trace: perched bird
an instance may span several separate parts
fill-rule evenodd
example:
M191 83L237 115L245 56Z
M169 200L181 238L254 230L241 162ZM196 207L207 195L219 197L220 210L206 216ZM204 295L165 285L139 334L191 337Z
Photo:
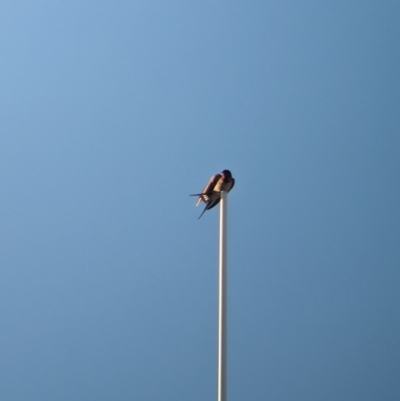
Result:
M189 196L199 196L196 206L198 206L203 201L206 205L203 211L199 217L200 220L205 211L210 209L217 205L220 201L221 197L221 191L229 192L233 187L235 183L235 180L229 170L223 170L220 174L216 174L212 176L208 183L200 194L194 194Z

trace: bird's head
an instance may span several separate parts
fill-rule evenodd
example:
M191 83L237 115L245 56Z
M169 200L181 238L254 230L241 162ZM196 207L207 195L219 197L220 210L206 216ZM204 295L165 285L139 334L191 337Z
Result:
M224 178L231 178L232 176L231 172L228 170L223 170L222 173L221 173Z

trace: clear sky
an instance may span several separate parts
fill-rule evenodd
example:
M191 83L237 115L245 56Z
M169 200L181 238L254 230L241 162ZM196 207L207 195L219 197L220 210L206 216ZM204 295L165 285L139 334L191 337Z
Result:
M0 400L5 401L148 401L216 400L217 348L218 207L197 218L202 211L188 195L200 191L211 175L230 168L237 182L229 197L229 401L252 400L317 401L400 400L400 58L400 5L399 1L281 1L151 1L39 1L4 1L0 8L0 228Z

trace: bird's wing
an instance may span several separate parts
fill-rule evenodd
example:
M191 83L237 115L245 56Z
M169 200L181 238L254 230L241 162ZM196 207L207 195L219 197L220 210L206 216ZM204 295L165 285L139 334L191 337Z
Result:
M209 198L208 194L212 192L216 184L221 177L221 175L219 174L214 174L210 179L207 185L206 185L201 193L202 195L199 196L196 206L198 206L202 201L206 203L208 202Z
M220 197L210 202L207 207L207 210L209 210L214 207L218 204L219 204L221 198Z
M203 211L199 217L199 220L205 212L206 211L212 208L217 205L220 201L220 198L217 199L213 201L209 201L211 202L206 203L206 205Z

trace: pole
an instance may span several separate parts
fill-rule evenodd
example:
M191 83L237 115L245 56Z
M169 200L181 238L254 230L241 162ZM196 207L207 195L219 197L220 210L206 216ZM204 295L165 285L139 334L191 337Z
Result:
M218 401L227 401L227 205L227 192L223 191L221 193L220 210L220 243L219 266L219 321L218 344Z

